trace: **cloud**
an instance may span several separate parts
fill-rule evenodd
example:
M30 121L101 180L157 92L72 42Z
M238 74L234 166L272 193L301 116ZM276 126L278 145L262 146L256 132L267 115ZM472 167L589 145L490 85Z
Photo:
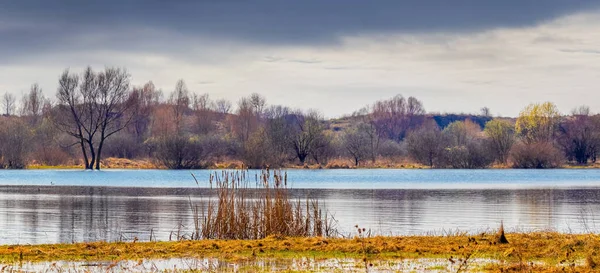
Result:
M596 54L600 49L600 16L593 1L532 0L482 1L471 0L379 1L375 4L357 0L337 1L170 1L131 1L98 3L75 1L38 1L25 0L0 2L0 82L0 91L23 92L34 82L39 82L48 96L53 98L59 73L67 67L77 71L90 64L97 69L107 66L125 66L132 74L135 85L150 80L168 93L179 78L185 79L190 89L199 93L207 92L214 98L236 99L254 92L265 94L271 104L283 104L305 109L312 108L320 109L329 117L351 112L375 100L390 97L400 93L422 99L427 109L433 111L476 111L483 105L506 115L514 115L529 102L550 100L557 102L564 112L583 102L600 110L600 96L595 97L600 67Z
M289 0L269 0L249 1L231 0L215 1L211 0L199 1L126 0L88 1L65 0L61 1L35 0L17 1L3 1L0 5L0 32L3 38L0 42L0 52L20 53L36 50L57 50L117 48L121 50L137 50L141 48L162 49L168 41L174 47L179 46L177 40L160 41L155 33L169 34L173 36L198 37L213 40L231 41L267 45L330 45L338 43L341 37L369 34L412 33L439 31L450 32L471 32L500 27L520 27L533 25L565 15L598 7L597 0L546 0L542 3L536 0L481 1L477 0L383 0L375 2L367 2L360 0L332 0L328 1L312 0L297 1Z

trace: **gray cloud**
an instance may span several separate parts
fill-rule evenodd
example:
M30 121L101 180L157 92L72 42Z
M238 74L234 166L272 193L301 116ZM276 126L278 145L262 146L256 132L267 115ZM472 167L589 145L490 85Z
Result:
M38 81L50 97L54 95L58 73L67 66L77 70L88 64L99 70L105 65L125 66L131 71L136 85L151 80L168 93L179 78L186 79L191 90L210 93L212 97L235 100L252 92L263 93L271 102L297 107L322 109L329 116L349 113L369 102L401 93L422 98L428 109L434 111L476 111L483 105L506 114L516 114L524 104L538 100L557 100L569 107L581 103L571 93L584 93L597 85L598 64L591 57L599 43L594 35L600 26L596 12L598 0L516 0L494 1L468 0L382 0L378 1L346 0L276 0L264 1L224 0L206 1L112 0L102 1L0 0L0 91L21 92Z
M0 6L0 18L4 18L0 26L0 49L5 53L17 53L30 49L95 47L160 49L165 46L178 44L176 40L165 41L156 33L166 33L188 37L207 37L213 39L240 40L251 43L287 45L310 44L335 44L341 35L355 35L367 33L443 31L470 31L498 27L526 26L574 12L598 7L595 0L546 0L542 2L535 0L482 1L478 0L386 0L374 1L352 0L280 0L246 1L239 0L199 1L127 0L87 1L66 0L62 1L40 0L23 0L19 1L1 1ZM97 33L99 41L81 39ZM123 34L111 39L114 32Z

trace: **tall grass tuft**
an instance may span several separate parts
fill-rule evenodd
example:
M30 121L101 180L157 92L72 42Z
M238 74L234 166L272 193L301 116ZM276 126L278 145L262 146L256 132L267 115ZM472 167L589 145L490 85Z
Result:
M192 239L260 239L269 236L294 237L330 237L334 233L332 217L328 219L327 213L323 213L317 200L310 199L302 200L291 200L287 179L287 173L276 170L272 171L264 170L254 176L255 183L251 183L248 171L243 170L239 171L226 171L216 172L210 176L210 188L216 190L217 197L209 200L207 208L191 207L194 215L194 232Z

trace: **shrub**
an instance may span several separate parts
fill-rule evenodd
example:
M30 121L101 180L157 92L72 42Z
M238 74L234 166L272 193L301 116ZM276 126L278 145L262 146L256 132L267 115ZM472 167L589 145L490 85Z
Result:
M405 142L398 143L398 142L391 140L387 139L380 142L378 151L380 156L384 157L385 158L396 158L404 156L407 154Z
M511 157L514 168L554 168L560 166L564 161L561 151L555 147L551 142L536 142L531 144L522 143L518 143L514 145L511 151Z
M139 156L143 150L142 146L138 143L133 135L121 132L106 140L105 148L104 152L106 156L111 157L126 158L131 159Z
M193 139L185 136L175 135L173 136L168 136L159 138L152 141L154 148L155 158L164 166L170 169L186 169L199 168L203 165L201 164L202 154L201 147L196 139Z
M471 140L465 145L448 147L444 150L442 164L447 167L454 168L472 169L475 168L483 168L487 167L493 163L494 159L493 155L486 149L485 141L480 139L481 140Z

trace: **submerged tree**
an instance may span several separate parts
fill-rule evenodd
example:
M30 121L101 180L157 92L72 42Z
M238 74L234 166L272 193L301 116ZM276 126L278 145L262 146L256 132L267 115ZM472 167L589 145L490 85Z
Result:
M96 73L88 66L81 76L65 70L59 80L59 88L57 93L58 105L54 120L61 130L75 138L80 146L86 169L100 169L100 163L102 152L106 139L125 128L131 121L133 116L127 113L131 105L128 100L129 96L130 75L126 70L118 68L107 68L103 71Z

